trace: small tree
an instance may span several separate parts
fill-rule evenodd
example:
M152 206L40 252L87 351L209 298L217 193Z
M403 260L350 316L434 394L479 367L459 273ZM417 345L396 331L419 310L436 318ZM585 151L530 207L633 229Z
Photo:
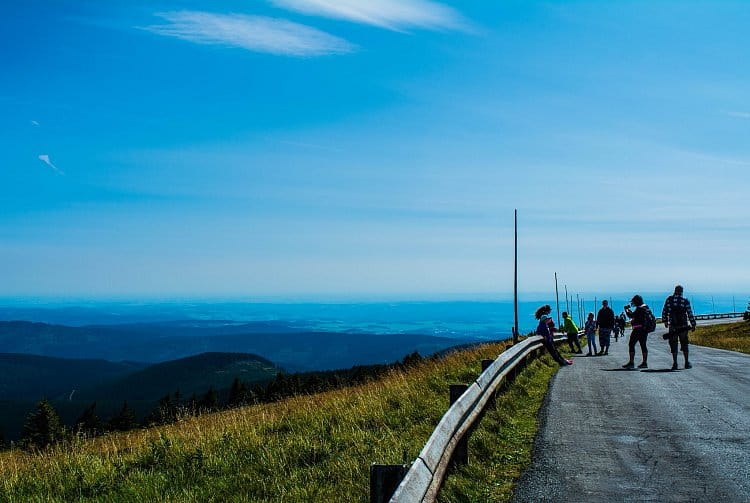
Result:
M75 425L76 432L90 437L95 436L101 433L103 429L101 420L96 413L96 402L94 402L86 408L76 421Z
M64 439L65 437L65 427L56 411L46 398L44 398L36 404L36 409L30 413L27 417L23 428L21 440L23 446L28 449L44 449Z
M111 431L127 431L136 428L138 424L134 412L129 407L127 401L123 401L123 406L120 411L109 419L108 425Z

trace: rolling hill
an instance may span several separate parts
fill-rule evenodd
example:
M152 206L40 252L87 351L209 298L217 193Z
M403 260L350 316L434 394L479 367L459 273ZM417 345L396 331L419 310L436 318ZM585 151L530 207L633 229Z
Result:
M114 362L102 360L59 358L27 354L9 353L0 353L0 400L32 400L45 396L51 399L63 396L67 398L72 391L96 386L142 369L147 365L133 362Z
M213 353L205 353L152 365L144 369L104 384L80 391L79 399L97 400L106 398L110 400L158 400L161 396L179 390L184 397L191 395L204 393L211 386L218 390L229 388L235 376L247 383L264 383L270 381L282 370L270 361L254 354L238 353Z

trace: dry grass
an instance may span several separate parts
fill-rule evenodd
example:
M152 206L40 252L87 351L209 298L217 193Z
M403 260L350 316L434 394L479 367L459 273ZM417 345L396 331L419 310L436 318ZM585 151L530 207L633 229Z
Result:
M690 333L690 342L694 344L750 354L750 322L736 322L724 324L703 326L699 326L695 332Z

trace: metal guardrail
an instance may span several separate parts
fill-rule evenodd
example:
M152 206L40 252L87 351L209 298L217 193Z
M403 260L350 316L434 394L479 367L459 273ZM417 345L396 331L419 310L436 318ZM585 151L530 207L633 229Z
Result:
M696 320L708 320L730 318L741 318L745 316L745 312L734 312L730 313L723 313L705 314L695 315Z
M390 499L390 503L434 502L441 487L447 470L457 450L465 449L469 433L504 380L510 375L514 376L518 366L525 361L526 357L543 347L541 336L532 336L509 348L492 361L476 380L456 399L441 419L422 450L406 473ZM555 337L555 343L566 341L567 337ZM395 465L399 469L406 469L405 465ZM394 465L376 465L385 467Z

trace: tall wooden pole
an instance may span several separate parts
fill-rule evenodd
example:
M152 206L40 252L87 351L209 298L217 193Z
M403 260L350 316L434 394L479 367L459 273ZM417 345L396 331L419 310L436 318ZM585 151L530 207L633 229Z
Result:
M514 211L514 329L513 338L514 344L518 343L519 331L518 301L518 243L517 220L517 208Z
M558 328L560 325L560 316L559 297L558 282L557 278L557 274L555 271L555 280L556 298L557 314Z
M570 304L568 300L568 294L567 285L565 285L565 289L566 307L566 311L567 311L569 315L571 310L570 308Z

